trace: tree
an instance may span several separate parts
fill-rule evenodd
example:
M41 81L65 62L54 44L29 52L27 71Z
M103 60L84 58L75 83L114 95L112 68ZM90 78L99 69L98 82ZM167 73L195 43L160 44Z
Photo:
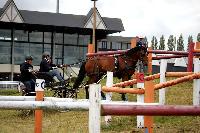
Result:
M184 51L184 43L182 42L184 42L182 34L181 34L178 39L177 42L177 51Z
M197 38L197 42L200 42L200 33L198 33Z
M174 43L175 40L173 36L174 35L170 35L167 43L168 49L170 51L176 50L175 49L175 41Z
M148 41L146 35L143 40L147 47L148 47Z
M154 35L151 41L151 46L153 50L157 49L158 48L157 43L158 45L158 42L155 36Z
M187 51L189 50L189 45L192 41L193 43L193 39L192 35L189 35L188 40Z
M163 34L160 38L160 42L159 49L161 50L165 50L165 41L164 36Z

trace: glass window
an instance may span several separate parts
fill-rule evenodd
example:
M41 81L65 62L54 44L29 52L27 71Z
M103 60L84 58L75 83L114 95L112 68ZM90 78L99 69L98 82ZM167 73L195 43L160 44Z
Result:
M79 60L84 60L86 58L87 48L88 47L83 47L67 46L68 45L64 46L64 63L67 64L71 64L76 63L81 61Z
M9 42L0 42L0 64L11 64L11 43Z
M47 52L51 53L51 44L44 44L44 51L49 51Z
M102 41L102 47L103 49L107 49L107 41Z
M51 43L51 39L52 33L50 32L44 32L44 42L47 43Z
M28 41L28 32L26 31L21 30L17 30L16 29L15 34L14 40L17 41Z
M56 33L55 38L55 43L62 44L63 44L63 33Z
M101 49L102 47L102 42L100 41L96 43L98 44L97 45L98 49Z
M30 48L28 43L15 43L14 48L14 54L15 52L14 60L15 64L20 64L24 62L26 56L29 55L30 55Z
M113 50L117 50L121 49L121 43L117 42L112 42L112 48Z
M107 42L107 49L110 50L111 49L111 45L110 42Z
M42 59L43 48L43 44L34 44L30 43L30 55L34 56L33 57L33 65L39 65Z
M79 35L79 45L83 45L87 46L90 42L90 35Z
M0 40L11 40L11 30L7 29L0 29Z
M55 58L61 58L62 56L62 45L55 45Z
M126 43L122 43L122 50L125 50L129 47L127 45L129 44Z
M29 33L30 38L30 42L43 42L43 32L35 32L33 31Z
M79 55L78 60L85 60L86 58L87 51L87 47L81 47L77 48L79 49Z
M76 34L64 34L64 44L70 44L77 45L77 39L78 35Z
M131 49L131 44L129 42L127 49Z

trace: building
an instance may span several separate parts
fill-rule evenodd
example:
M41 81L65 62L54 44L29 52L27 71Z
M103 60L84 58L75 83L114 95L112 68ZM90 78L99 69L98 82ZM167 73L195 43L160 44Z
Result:
M3 81L6 76L9 81L13 79L15 73L19 73L19 64L23 63L25 55L32 55L34 59L32 63L36 66L38 66L41 60L41 56L44 51L49 51L53 59L54 63L59 63L70 64L78 62L80 59L84 59L87 51L87 45L92 42L92 31L93 13L93 9L90 10L87 15L78 15L68 14L54 13L33 11L23 10L18 9L16 5L13 0L8 0L2 8L0 6L0 72L0 77ZM121 19L115 18L101 17L101 15L96 8L97 25L96 32L96 41L106 38L106 35L119 32L124 31L124 28Z
M104 39L102 39L97 42L98 46L98 51L108 51L123 50L130 49L131 47L131 39L135 39L133 37L129 37L115 36L108 36Z

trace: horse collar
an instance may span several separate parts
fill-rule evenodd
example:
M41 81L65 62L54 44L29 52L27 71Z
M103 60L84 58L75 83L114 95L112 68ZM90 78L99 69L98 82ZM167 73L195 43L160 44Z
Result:
M118 71L119 69L119 60L117 55L114 55L114 60L115 70Z

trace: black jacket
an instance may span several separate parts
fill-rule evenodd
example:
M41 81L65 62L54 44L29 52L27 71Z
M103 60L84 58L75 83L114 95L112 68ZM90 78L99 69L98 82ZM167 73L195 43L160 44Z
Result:
M32 69L33 71L33 66L32 65L27 63L28 62L25 62L20 65L21 77L20 78L22 82L24 81L28 81L32 79L35 79L34 75L30 72L29 73L29 69Z
M50 64L48 59L44 58L44 60L43 58L40 64L40 72L50 72L48 71L52 70L52 66Z

